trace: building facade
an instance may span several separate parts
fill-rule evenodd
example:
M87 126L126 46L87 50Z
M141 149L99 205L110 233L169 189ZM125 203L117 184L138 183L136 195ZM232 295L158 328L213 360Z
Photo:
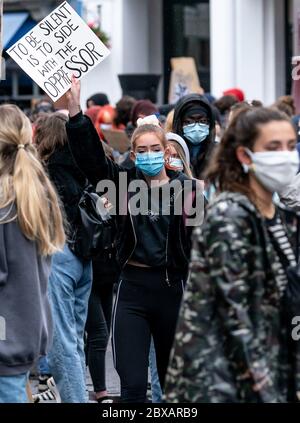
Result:
M111 55L82 81L83 101L96 92L102 91L107 93L113 104L122 96L118 75L131 74L147 74L160 75L161 79L158 91L158 103L167 102L170 76L170 57L193 56L195 60L201 82L206 91L219 97L226 88L238 87L244 90L248 99L260 99L266 104L270 104L280 95L291 92L291 57L300 53L300 44L298 35L300 26L300 0L74 0L70 2L88 23L97 23L110 39ZM5 12L28 10L37 22L61 1L25 1L5 0Z
M166 101L170 74L170 58L178 56L194 56L201 82L205 89L219 97L225 89L232 87L241 87L249 99L261 99L265 104L270 104L280 95L287 93L290 79L287 52L289 48L288 30L291 16L295 13L296 0L138 0L89 0L83 2L83 12L86 19L97 19L97 13L101 7L101 25L111 36L112 53L109 59L94 72L92 87L98 86L100 91L106 89L114 101L121 95L117 74L128 73L154 73L163 75L159 93L160 102ZM86 96L91 94L92 88L87 80L84 84Z
M58 6L62 2L59 0L23 0L19 1L15 0L4 0L4 12L11 12L28 11L31 15L34 20L38 21L42 19L53 9Z

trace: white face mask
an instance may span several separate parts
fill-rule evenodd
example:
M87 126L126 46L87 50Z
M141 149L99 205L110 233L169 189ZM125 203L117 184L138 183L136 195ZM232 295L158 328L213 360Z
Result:
M252 164L250 166L243 164L243 168L246 173L250 170L253 172L256 178L268 191L273 193L275 192L280 193L280 191L290 184L297 173L299 169L299 155L297 150L291 151L281 151L259 152L254 153L247 148L246 151L252 160Z

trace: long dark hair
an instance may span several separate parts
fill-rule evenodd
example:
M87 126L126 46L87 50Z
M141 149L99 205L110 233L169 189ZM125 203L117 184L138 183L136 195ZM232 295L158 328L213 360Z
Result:
M236 155L236 151L239 146L248 147L251 151L260 133L260 127L273 121L285 121L290 122L289 118L284 114L279 111L269 108L260 107L248 110L248 108L240 110L234 117L224 134L220 144L206 172L206 177L209 182L215 185L220 192L224 191L239 192L249 196L250 192L249 181L249 175L245 173Z
M115 126L123 125L125 126L130 122L131 114L133 108L136 102L136 100L132 97L129 96L125 96L120 99L116 105L116 115L114 121Z

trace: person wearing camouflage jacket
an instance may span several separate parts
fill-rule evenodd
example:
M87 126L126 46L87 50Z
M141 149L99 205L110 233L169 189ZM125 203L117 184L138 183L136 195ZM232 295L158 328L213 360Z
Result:
M300 365L299 342L292 340L291 316L286 312L285 301L285 286L280 286L276 277L279 259L271 242L264 218L247 196L238 193L222 192L208 208L206 220L203 226L195 230L190 270L190 279L188 283L177 329L175 341L165 385L165 401L171 403L186 402L209 403L267 403L286 402L296 400L296 392L300 390ZM291 244L295 248L296 238L296 230L299 220L296 214L282 207L276 207Z

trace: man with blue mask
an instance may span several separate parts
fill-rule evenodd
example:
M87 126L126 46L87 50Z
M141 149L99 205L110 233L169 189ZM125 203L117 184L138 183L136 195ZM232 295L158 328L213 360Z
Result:
M214 146L215 130L215 117L211 105L207 102L205 98L197 94L191 94L184 97L178 101L175 108L173 126L173 131L184 138L188 146L191 158L192 171L195 177L200 179Z

